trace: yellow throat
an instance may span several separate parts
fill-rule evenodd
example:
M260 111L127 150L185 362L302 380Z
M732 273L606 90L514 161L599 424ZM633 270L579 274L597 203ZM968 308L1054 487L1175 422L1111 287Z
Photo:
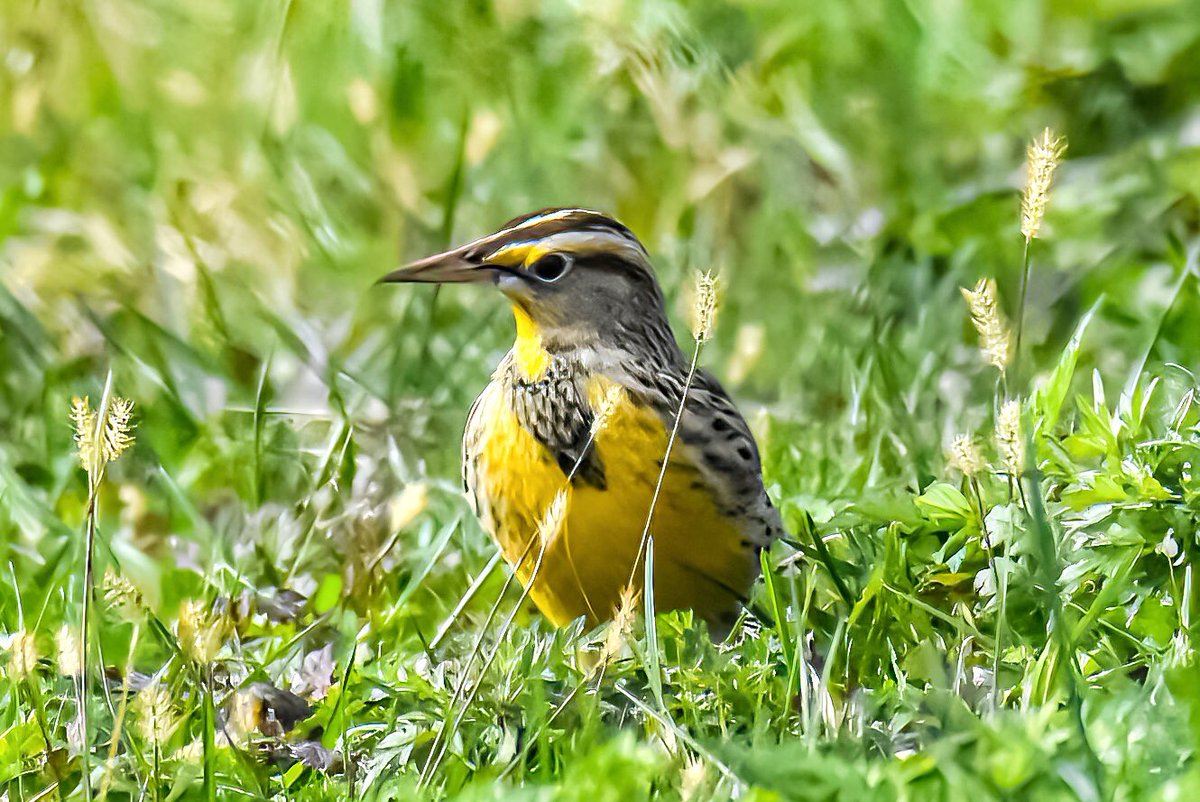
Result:
M513 349L514 363L525 379L530 381L539 380L549 365L551 355L543 348L541 336L534 321L524 308L514 302L513 309L516 326L516 337Z

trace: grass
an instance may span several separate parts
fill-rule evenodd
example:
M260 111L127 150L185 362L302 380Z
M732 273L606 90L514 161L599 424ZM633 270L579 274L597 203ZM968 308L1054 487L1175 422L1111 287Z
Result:
M1193 3L724 3L274 3L45 0L0 8L0 348L0 792L8 799L434 799L1173 800L1200 792L1198 521L1200 514L1200 147L1198 141L1200 18ZM555 630L510 591L493 610L509 575L460 496L458 444L466 411L513 335L502 301L484 291L373 287L397 262L484 232L516 214L558 203L611 210L641 236L652 254L683 340L692 275L711 268L722 275L721 312L700 360L731 387L761 443L766 480L791 536L766 554L749 613L728 646L715 646L680 612L637 621L630 632ZM73 397L131 399L135 442L93 482L79 464L70 416ZM1005 379L984 360L960 289L994 278L1004 317L1020 322L1021 348ZM1070 140L1036 240L1021 236L1024 147L1048 125ZM1007 462L1017 438L994 438L1005 399L1019 399L1027 466L1019 482ZM948 464L946 447L967 433L984 463L968 476ZM94 570L84 577L94 510Z

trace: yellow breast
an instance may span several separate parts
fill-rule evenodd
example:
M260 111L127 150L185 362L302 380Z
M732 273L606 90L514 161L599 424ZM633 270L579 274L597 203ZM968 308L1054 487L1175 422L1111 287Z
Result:
M607 479L604 490L584 483L569 487L555 458L518 421L498 380L479 399L468 440L469 482L481 508L483 522L524 584L532 582L531 597L550 621L560 626L584 614L593 623L610 618L623 588L632 581L640 589L643 579L642 562L635 565L669 433L658 415L623 393L593 443ZM687 448L676 442L649 530L653 538L655 599L657 610L690 608L715 625L734 611L757 572L756 558L735 523L717 511L704 478L688 458ZM558 492L566 492L566 507L561 527L546 546L536 578L532 576L540 544L528 548L529 557L517 565ZM613 383L596 375L586 383L590 405L595 410ZM514 361L524 358L514 350Z

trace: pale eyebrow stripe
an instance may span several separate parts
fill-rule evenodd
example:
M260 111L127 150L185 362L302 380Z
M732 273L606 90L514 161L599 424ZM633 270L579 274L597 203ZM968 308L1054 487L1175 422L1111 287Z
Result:
M499 234L512 234L538 225L568 218L574 215L583 215L599 217L605 217L601 213L594 210L579 208L571 208L569 209L561 209L531 218L498 233Z
M637 241L609 228L560 232L540 239L518 241L506 244L490 254L488 260L510 265L527 264L550 252L563 252L577 255L610 254L638 264L644 264L646 260L645 252Z
M536 233L527 230L582 214L598 217L605 217L598 212L580 208L558 210L534 217L512 226L482 237L463 247L471 253L488 253L488 258L506 257L510 252L531 246L540 239ZM505 243L497 247L492 244L499 242ZM527 232L527 236L521 237L522 232Z
M567 219L573 216L581 216L585 219L579 220L580 230L608 231L637 243L636 237L627 227L605 214L595 210L579 208L557 210L530 219L496 233L495 237L514 235L529 229Z
M645 261L645 253L636 240L626 236L619 231L606 227L602 229L572 230L551 235L533 243L528 252L527 259L535 259L541 255L549 252L558 251L582 255L598 253L606 253L619 255L629 261L637 263Z
M610 217L597 211L579 208L554 210L482 238L467 246L468 253L485 255L488 260L513 266L534 260L551 251L558 250L582 255L605 252L620 256L629 261L646 263L646 251L632 231ZM557 230L552 233L538 234L548 228ZM571 227L572 217L582 217Z

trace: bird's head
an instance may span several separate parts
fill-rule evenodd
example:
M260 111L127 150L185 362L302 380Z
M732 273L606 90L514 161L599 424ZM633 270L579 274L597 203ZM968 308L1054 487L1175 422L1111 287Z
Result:
M548 209L514 219L494 233L451 250L416 261L387 274L380 282L461 283L492 283L511 300L519 325L531 326L546 343L567 346L632 335L645 337L647 325L661 330L666 328L663 297L643 246L627 227L600 212L576 208Z

